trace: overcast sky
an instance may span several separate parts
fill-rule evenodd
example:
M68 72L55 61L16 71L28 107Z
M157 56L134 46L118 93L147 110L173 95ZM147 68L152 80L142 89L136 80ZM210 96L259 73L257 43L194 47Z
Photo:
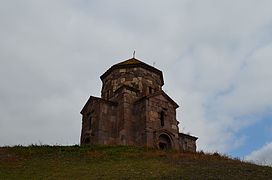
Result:
M180 131L198 136L198 150L217 151L263 164L272 165L272 9L272 0L171 0L167 1L151 0L147 1L107 0L0 0L0 145L57 144L63 145L79 143L81 124L80 111L90 95L100 96L101 83L99 78L111 65L130 58L135 49L137 58L162 70L164 74L165 82L164 90L180 105L177 113L180 123Z

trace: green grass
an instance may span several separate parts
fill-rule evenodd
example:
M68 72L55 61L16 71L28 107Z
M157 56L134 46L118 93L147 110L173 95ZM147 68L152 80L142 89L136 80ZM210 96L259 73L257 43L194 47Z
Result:
M116 146L112 147L106 146L31 146L28 147L17 146L13 147L0 147L0 179L272 179L272 167L260 166L235 160L218 154L190 153L181 153L173 151L163 151L126 146Z

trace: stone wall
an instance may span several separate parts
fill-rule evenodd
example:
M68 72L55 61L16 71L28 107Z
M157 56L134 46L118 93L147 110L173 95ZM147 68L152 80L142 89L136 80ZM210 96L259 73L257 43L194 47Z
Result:
M196 140L199 139L193 136L191 136L187 134L179 133L180 149L181 150L187 152L185 151L196 152Z
M159 75L147 70L140 67L135 68L121 69L116 69L111 72L104 80L103 78L103 85L101 93L101 97L105 99L111 99L114 95L115 91L122 86L125 85L132 87L138 90L139 90L140 94L138 95L142 96L154 93L155 92L161 90L161 87L163 82L161 82L161 78Z
M89 102L82 113L82 127L81 140L81 144L117 144L116 140L117 138L117 130L116 126L117 114L117 107L115 103L108 102L100 99L99 98L91 97L90 104Z
M147 146L147 128L146 124L148 116L147 109L147 105L148 101L147 100L144 100L140 101L136 102L138 103L134 103L133 112L133 117L135 117L135 123L134 127L135 135L135 144L141 146Z
M173 148L175 149L179 148L178 145L178 129L176 117L176 107L171 103L162 95L158 95L148 99L148 103L147 112L148 116L146 125L148 130L153 131L152 138L149 138L149 142L152 139L152 145L158 146L159 141L159 137L161 134L165 134L170 137L172 149ZM151 142L148 143L151 145Z

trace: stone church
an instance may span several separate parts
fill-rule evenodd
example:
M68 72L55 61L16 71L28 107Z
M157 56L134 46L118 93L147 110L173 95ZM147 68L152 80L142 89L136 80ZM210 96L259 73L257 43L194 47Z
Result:
M165 93L162 89L164 82L162 71L139 60L133 58L114 65L109 69L100 77L103 84L102 86L101 97L90 96L88 100L81 111L82 119L81 144L127 145L131 145L163 149L174 149L184 151L196 151L196 143L197 137L192 136L185 134L179 132L178 122L176 118L176 110L179 106L174 100Z

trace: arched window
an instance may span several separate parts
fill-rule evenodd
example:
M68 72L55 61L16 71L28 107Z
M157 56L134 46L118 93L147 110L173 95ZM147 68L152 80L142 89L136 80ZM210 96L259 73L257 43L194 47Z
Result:
M153 90L152 87L149 86L148 88L149 92L149 94L153 94Z
M111 95L111 91L109 89L107 92L107 97L108 95L107 99L109 99Z
M164 125L165 115L164 111L161 111L160 114L160 121L162 128Z

